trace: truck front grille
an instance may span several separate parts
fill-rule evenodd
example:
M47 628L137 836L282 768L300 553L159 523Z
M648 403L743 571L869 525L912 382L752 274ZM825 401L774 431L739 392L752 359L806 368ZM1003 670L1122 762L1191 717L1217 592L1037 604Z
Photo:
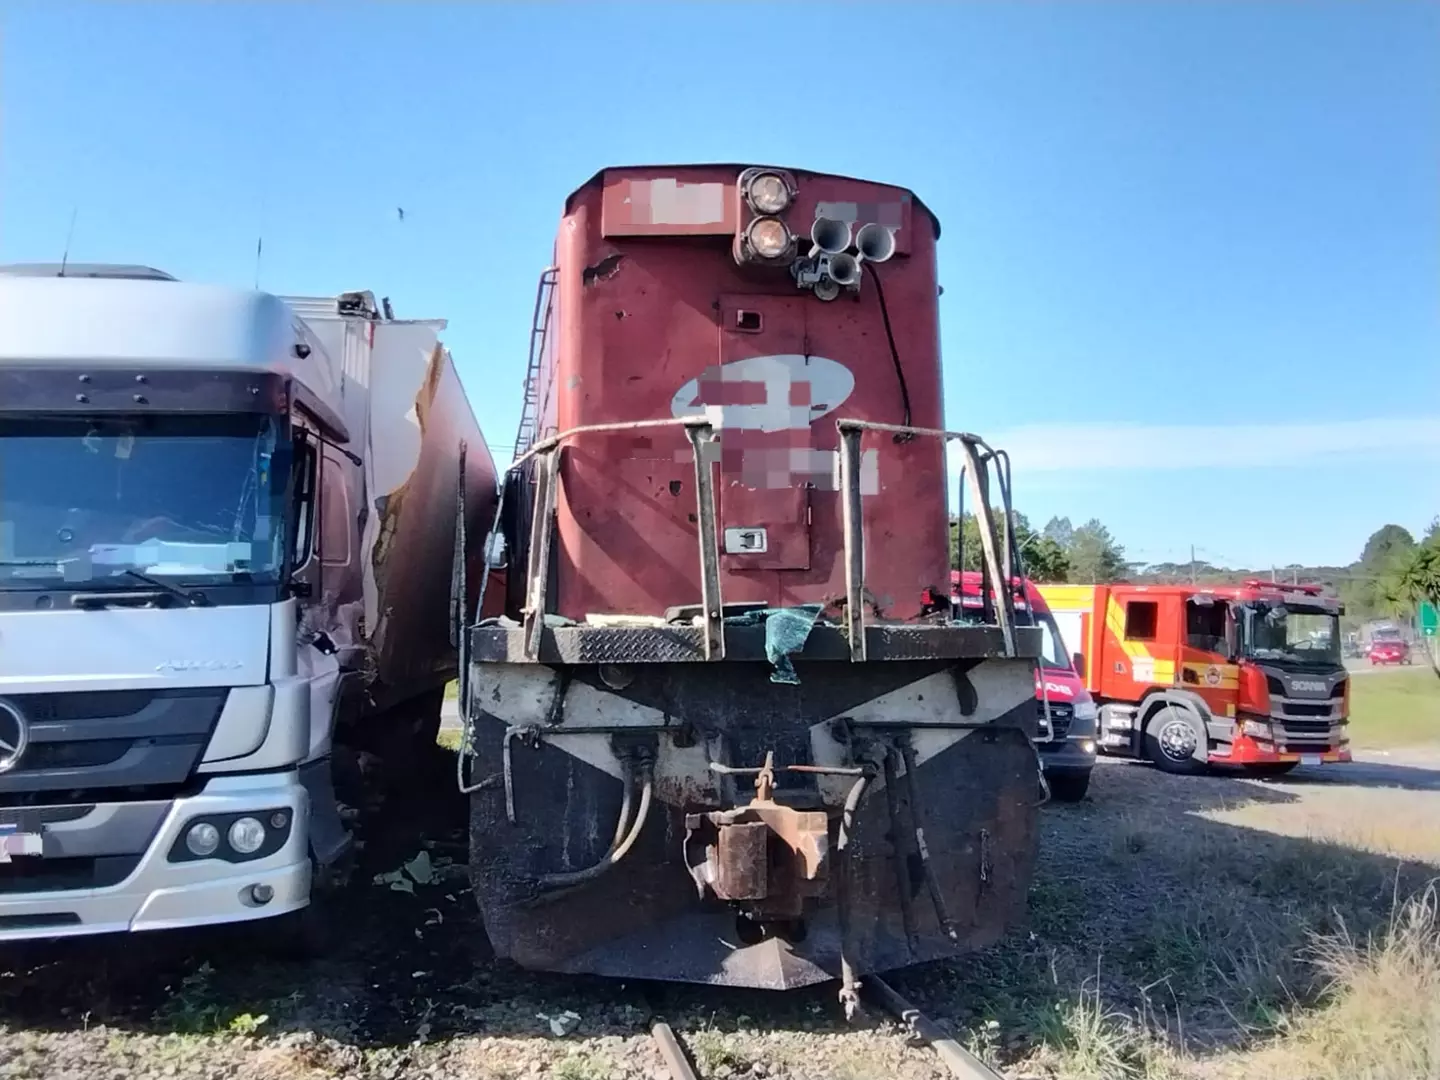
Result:
M1053 742L1040 741L1040 750L1055 749L1067 738L1074 716L1073 705L1066 703L1057 703L1052 701L1049 705L1050 724ZM1040 719L1040 739L1044 741L1046 733L1044 725L1045 707L1043 701L1037 703Z
M1328 748L1338 741L1338 737L1330 719L1300 720L1288 718L1278 725L1281 744L1287 746L1292 750L1303 748Z
M0 775L0 806L24 806L62 801L110 801L135 798L142 790L149 799L180 791L192 777L214 730L229 691L223 687L163 691L79 692L13 695L6 699L19 710L29 724L29 745L14 767Z
M7 864L0 864L0 896L21 893L55 892L108 887L120 884L137 868L143 854L62 858L43 858L17 857Z

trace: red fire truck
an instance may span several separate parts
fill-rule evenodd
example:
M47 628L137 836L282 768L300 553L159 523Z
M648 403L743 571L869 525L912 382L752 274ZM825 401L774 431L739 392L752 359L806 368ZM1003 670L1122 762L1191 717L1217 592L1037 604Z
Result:
M1232 766L1254 775L1279 775L1299 765L1349 761L1348 715L1349 681L1342 659L1339 626L1343 606L1316 586L1291 586L1251 579L1238 587L1099 585L1043 585L1039 588L1068 639L1081 645L1074 662L1100 706L1099 740L1101 751L1145 757L1167 772L1194 773L1211 766Z
M488 575L506 583L507 615L471 627L462 695L464 788L472 793L471 879L495 953L530 969L779 988L838 978L851 1004L858 976L948 956L995 942L1023 908L1036 852L1041 783L1032 679L1042 633L1017 623L1008 597L979 626L950 619L946 441L959 445L981 510L988 581L1002 576L984 484L1008 485L993 451L974 436L945 432L941 401L935 216L905 188L799 170L719 165L607 168L568 197L552 266L540 279L522 426L487 550Z
M1097 706L1075 670L1057 623L1034 582L1016 580L1014 601L1018 621L1038 626L1043 632L1043 652L1037 665L1035 696L1040 719L1038 746L1051 797L1061 802L1077 802L1083 799L1088 789L1097 749ZM952 603L957 609L957 617L964 618L983 611L982 574L977 571L952 572Z

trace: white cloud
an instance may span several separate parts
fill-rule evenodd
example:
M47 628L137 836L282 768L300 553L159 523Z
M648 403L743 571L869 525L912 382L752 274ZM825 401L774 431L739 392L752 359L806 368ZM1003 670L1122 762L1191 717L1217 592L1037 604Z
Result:
M1016 473L1100 470L1156 470L1314 466L1332 460L1400 454L1409 462L1417 458L1440 458L1440 416L1413 416L1326 422L1293 422L1279 416L1272 422L1223 425L1131 425L1116 423L1029 425L998 432L980 432L991 446L1008 451ZM958 466L958 455L951 449L951 469Z

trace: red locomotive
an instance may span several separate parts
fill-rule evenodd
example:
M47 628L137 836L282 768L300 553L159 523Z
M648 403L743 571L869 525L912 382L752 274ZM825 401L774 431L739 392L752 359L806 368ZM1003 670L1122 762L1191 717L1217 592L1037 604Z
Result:
M605 169L570 195L537 300L524 418L488 548L487 588L504 589L509 610L470 629L463 700L474 888L496 953L541 970L777 987L841 977L852 1000L856 975L932 959L993 942L1023 904L1035 851L1040 790L1033 697L1039 630L1016 625L1008 600L978 625L950 621L946 441L956 442L981 514L988 514L993 453L979 439L943 431L935 216L907 189L802 170L718 165ZM989 580L1011 576L1012 553L999 544L985 552Z

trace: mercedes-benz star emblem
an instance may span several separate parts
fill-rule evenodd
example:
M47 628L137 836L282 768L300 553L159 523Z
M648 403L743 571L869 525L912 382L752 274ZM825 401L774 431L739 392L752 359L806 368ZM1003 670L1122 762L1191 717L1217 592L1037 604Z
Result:
M28 745L29 739L29 724L18 708L8 701L0 698L0 774L10 771L18 764Z

